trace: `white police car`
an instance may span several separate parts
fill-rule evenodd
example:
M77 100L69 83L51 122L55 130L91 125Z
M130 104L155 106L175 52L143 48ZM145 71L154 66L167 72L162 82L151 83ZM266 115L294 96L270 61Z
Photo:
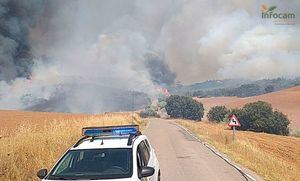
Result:
M160 172L159 163L156 157L154 150L151 146L146 136L141 134L137 125L128 125L124 126L98 127L87 127L82 129L83 137L61 157L55 165L48 173L46 169L39 170L37 174L38 177L43 180L91 180L138 181L142 180L155 181L160 181Z

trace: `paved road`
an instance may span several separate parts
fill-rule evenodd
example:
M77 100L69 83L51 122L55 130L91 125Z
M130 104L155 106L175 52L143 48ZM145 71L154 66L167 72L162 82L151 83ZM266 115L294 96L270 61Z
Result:
M155 149L159 160L162 176L162 181L228 181L242 181L246 179L235 169L213 153L203 145L198 142L185 131L174 124L174 121L162 119L151 119L149 126L144 132L150 140L152 145Z

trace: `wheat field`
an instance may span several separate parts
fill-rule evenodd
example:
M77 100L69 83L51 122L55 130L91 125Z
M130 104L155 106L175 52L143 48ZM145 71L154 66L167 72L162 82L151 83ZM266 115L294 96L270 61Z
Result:
M205 111L209 111L211 107L218 105L223 105L227 107L228 108L241 108L247 103L258 101L264 101L270 103L274 109L279 111L282 112L288 116L289 120L291 120L290 128L294 130L300 130L300 86L296 86L294 87L277 91L270 93L257 96L247 97L242 98L236 97L222 97L200 98L193 98L196 100L204 104Z
M6 115L0 113L1 118L0 123L1 124L0 131L0 181L13 180L38 180L35 173L41 168L45 168L50 169L58 158L81 137L81 128L87 126L106 126L110 125L139 124L142 130L147 123L140 119L138 115L133 113L111 113L99 115L83 115L54 113L40 113L28 112L10 111L8 115L5 111ZM11 120L10 124L7 123L7 120Z

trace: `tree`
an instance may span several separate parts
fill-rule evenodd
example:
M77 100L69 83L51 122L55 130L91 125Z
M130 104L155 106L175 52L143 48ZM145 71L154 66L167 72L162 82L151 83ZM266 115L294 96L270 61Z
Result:
M276 111L273 112L273 117L269 120L272 120L273 124L273 125L269 131L268 132L281 135L287 135L289 134L289 130L288 126L290 123L290 122L287 117L287 116L280 112Z
M270 118L272 115L272 107L269 103L261 101L259 101L255 102L246 104L243 108L246 114L244 118L245 119L248 121L249 125L251 130L259 132L266 132L267 123Z
M223 121L226 116L228 112L227 108L224 106L214 106L216 107L212 107L208 113L208 115L207 116L209 121L215 122L219 122Z
M161 109L165 108L166 104L166 101L162 100L159 100L157 103L158 108Z
M231 114L236 114L238 118L241 123L241 127L237 127L237 129L244 130L249 130L257 132L263 132L282 135L287 135L289 134L289 130L288 126L290 122L287 117L287 116L282 113L277 111L273 111L271 104L261 101L256 101L258 102L249 103L245 105L242 109L234 109L230 110L229 116L233 115Z
M190 97L176 95L172 95L166 99L166 104L165 108L167 112L167 114L174 118L182 118L196 120L201 120L202 116L203 118L204 111L203 104L194 100Z
M265 93L269 93L274 91L274 86L273 85L269 85L265 87Z
M155 110L149 107L145 109L146 110L141 111L139 115L141 115L139 116L143 118L152 117L159 117L159 116Z
M180 96L176 95L172 95L166 99L166 103L167 103L165 107L166 110L168 115L172 116L170 117L178 118L182 118L183 116L182 110L181 105L182 107L182 102Z
M261 87L259 85L255 84L244 84L239 87L235 89L234 88L235 94L236 96L241 97L246 97L258 95L264 92L262 90L261 92Z

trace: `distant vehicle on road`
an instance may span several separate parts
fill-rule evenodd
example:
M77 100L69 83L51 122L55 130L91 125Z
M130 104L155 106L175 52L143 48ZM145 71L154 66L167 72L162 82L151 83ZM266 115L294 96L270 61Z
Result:
M37 172L38 177L43 180L85 180L130 181L138 181L142 180L155 181L160 181L160 167L154 150L151 146L146 136L141 134L138 125L127 125L123 126L99 127L87 127L82 129L83 137L64 154L58 161L52 169L48 173L47 169L42 169Z

